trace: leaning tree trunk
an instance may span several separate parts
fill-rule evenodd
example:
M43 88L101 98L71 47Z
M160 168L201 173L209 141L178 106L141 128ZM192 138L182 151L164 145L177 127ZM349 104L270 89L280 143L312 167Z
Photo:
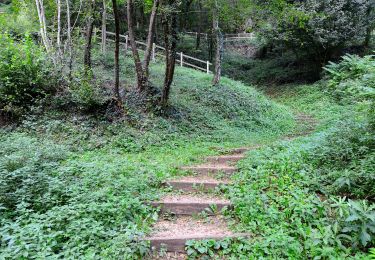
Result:
M94 12L95 0L91 0L90 7L89 15L87 23L86 34L86 42L84 54L84 61L85 71L91 70L92 66L91 58L92 40L93 30Z
M142 63L140 59L135 40L133 19L134 15L134 5L133 0L128 0L127 3L127 14L128 26L129 42L131 46L133 57L135 64L135 68L137 76L137 87L140 93L146 89L147 85L147 80L148 82L146 75L142 66Z
M155 24L156 16L159 4L159 0L154 0L153 6L150 18L148 34L147 41L146 49L144 58L143 63L143 67L147 78L149 75L149 64L151 59L151 55L153 47L153 41L155 30Z
M172 10L170 14L167 14L165 19L163 19L164 37L165 46L166 52L166 67L165 76L162 94L161 99L161 106L165 108L167 106L169 97L170 89L171 85L173 81L175 68L176 51L177 41L177 20L175 12ZM169 0L169 5L173 5L173 0Z
M120 28L119 15L118 8L116 0L112 0L114 17L115 19L115 83L114 94L117 100L120 100L119 83L119 54L120 38L119 40L120 34Z
M216 43L215 62L215 66L214 75L212 83L215 86L219 84L221 77L221 64L223 48L223 37L220 30L219 26L219 22L217 6L214 8L213 17L213 28L215 33Z

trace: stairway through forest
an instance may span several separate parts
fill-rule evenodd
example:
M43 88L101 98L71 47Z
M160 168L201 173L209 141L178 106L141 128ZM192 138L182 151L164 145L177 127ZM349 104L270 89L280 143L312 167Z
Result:
M160 208L160 216L158 221L153 228L153 232L145 239L150 241L153 252L163 251L168 253L161 257L154 253L154 259L186 259L185 250L185 243L189 240L199 240L210 239L221 240L226 238L241 237L247 237L249 234L241 234L233 233L228 227L225 219L222 213L226 210L231 210L232 206L231 202L223 197L222 188L231 184L230 176L236 172L236 163L245 157L245 153L249 150L258 148L261 146L245 147L231 150L229 154L217 156L207 157L204 164L180 168L193 174L169 180L164 184L170 191L166 196L162 197L160 201L150 203L155 207ZM304 126L303 130L299 134L285 135L284 140L289 140L311 133L314 129L316 124L316 120L305 114L297 114L296 121Z

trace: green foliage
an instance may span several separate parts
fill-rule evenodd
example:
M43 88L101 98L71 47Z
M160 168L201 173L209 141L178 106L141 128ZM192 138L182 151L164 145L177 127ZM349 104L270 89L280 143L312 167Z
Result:
M375 259L375 248L371 248L369 251L370 251L370 259Z
M350 234L352 239L353 247L357 247L359 243L362 247L366 247L369 244L374 242L375 238L375 204L369 206L367 202L365 201L358 202L349 200L348 204L349 212L347 217L344 222L343 228L340 232Z
M16 41L7 34L0 34L0 111L11 114L15 116L20 116L24 110L28 108L38 100L54 90L53 81L54 76L51 69L51 66L40 47L33 43L30 37L26 36L25 40Z
M39 28L37 23L33 12L34 10L33 8L29 8L30 6L34 7L35 3L31 3L25 4L25 1L12 1L12 4L5 9L7 13L2 13L0 16L0 33L9 33L17 37L21 37L28 33L33 33L37 32ZM1 3L0 6L1 9Z
M251 246L249 240L242 238L233 239L228 237L227 239L219 240L210 239L206 240L197 240L199 241L190 240L186 242L186 246L185 248L189 259L214 259L219 258L225 256L230 256L234 259L236 259L232 257L242 257L248 255Z
M67 152L65 147L53 144L53 143L46 141L44 146L41 146L37 139L28 137L22 134L14 134L7 137L2 136L0 140L0 207L3 215L17 216L21 214L26 208L35 211L40 211L44 212L55 205L64 201L67 195L64 191L64 184L55 174L56 167L60 161L67 157Z
M82 71L76 71L73 76L73 78L69 85L68 90L68 95L61 98L62 103L67 103L71 102L80 109L86 111L92 111L104 105L108 100L109 95L102 90L99 83L93 78L93 74L91 70L86 72Z
M280 0L260 1L254 0L258 7L255 11L259 21L257 21L258 31L268 40L271 45L280 45L288 50L292 50L298 53L307 54L315 60L317 67L323 65L331 59L346 47L351 46L359 46L365 44L365 39L374 24L374 17L370 12L373 7L372 1L334 0L325 1L327 0L290 1Z
M316 80L316 74L308 59L304 59L298 60L292 52L286 52L281 55L271 53L263 59L253 58L247 58L233 52L225 52L223 63L223 73L234 79L239 80L248 84L276 84L278 85L293 82L310 82Z
M374 102L375 98L375 57L372 55L361 57L354 55L345 55L340 63L331 63L324 68L327 73L328 83L328 89L333 96L339 100L342 100L347 102L354 101L358 102L368 100Z
M362 121L346 120L340 121L333 127L327 131L323 137L318 139L320 145L315 147L309 151L309 157L311 161L316 169L317 186L324 185L329 193L334 194L339 194L343 195L348 194L356 198L362 198L375 199L375 179L373 174L374 170L374 154L375 145L372 128L368 121Z

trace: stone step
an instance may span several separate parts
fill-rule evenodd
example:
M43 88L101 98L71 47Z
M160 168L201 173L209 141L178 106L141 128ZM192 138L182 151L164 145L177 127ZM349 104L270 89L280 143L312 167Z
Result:
M200 174L206 175L222 173L227 174L231 174L235 172L237 167L225 165L201 165L199 166L191 166L183 167L180 169L193 172Z
M159 219L153 228L153 232L144 240L150 241L153 250L158 251L163 248L168 252L185 252L185 245L188 240L196 240L211 239L220 240L232 237L247 237L247 235L241 234L236 234L229 230L226 224L224 217L220 216L214 216L198 219L187 216L183 216L172 220Z
M152 206L160 208L160 213L162 214L183 215L187 215L189 216L205 212L209 215L219 214L223 208L231 208L232 206L229 200L224 199L216 197L211 197L207 195L199 194L201 195L181 194L175 195L168 195L163 198L159 201L150 203Z
M183 179L179 180L172 180L168 181L164 184L171 187L176 190L180 190L189 192L198 191L207 191L214 190L222 185L226 185L230 183L231 182L225 181L219 181L215 180L207 181L205 180L201 181L198 179L191 179L186 180Z
M239 155L229 155L215 156L207 157L207 161L211 163L216 164L232 163L237 162L245 158L245 156L243 155L237 154Z

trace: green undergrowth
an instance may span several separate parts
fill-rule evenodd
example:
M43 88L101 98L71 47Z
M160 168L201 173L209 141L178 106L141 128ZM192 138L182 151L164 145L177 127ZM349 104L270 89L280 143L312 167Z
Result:
M52 101L52 109L44 109L36 106L17 127L0 129L0 258L11 259L79 259L138 259L146 257L149 245L141 240L157 217L156 212L145 202L157 199L161 192L159 188L162 181L172 176L180 174L178 167L196 162L206 155L219 154L221 150L236 147L270 142L294 128L292 113L284 106L277 105L252 88L225 78L217 88L211 87L211 76L184 68L178 68L172 89L170 110L163 114L156 111L147 112L137 108L132 100L125 102L126 118L111 121L103 114L92 114L79 109L72 110L68 105L77 99L65 101L63 95ZM94 54L94 74L98 84L111 84L112 70L111 59L104 61ZM131 60L122 65L121 81L124 86L134 81ZM163 69L160 63L153 63L151 71L151 81L156 87L161 85ZM86 92L73 93L82 106L91 98L92 90L98 86L85 85ZM98 92L98 98L105 94Z

